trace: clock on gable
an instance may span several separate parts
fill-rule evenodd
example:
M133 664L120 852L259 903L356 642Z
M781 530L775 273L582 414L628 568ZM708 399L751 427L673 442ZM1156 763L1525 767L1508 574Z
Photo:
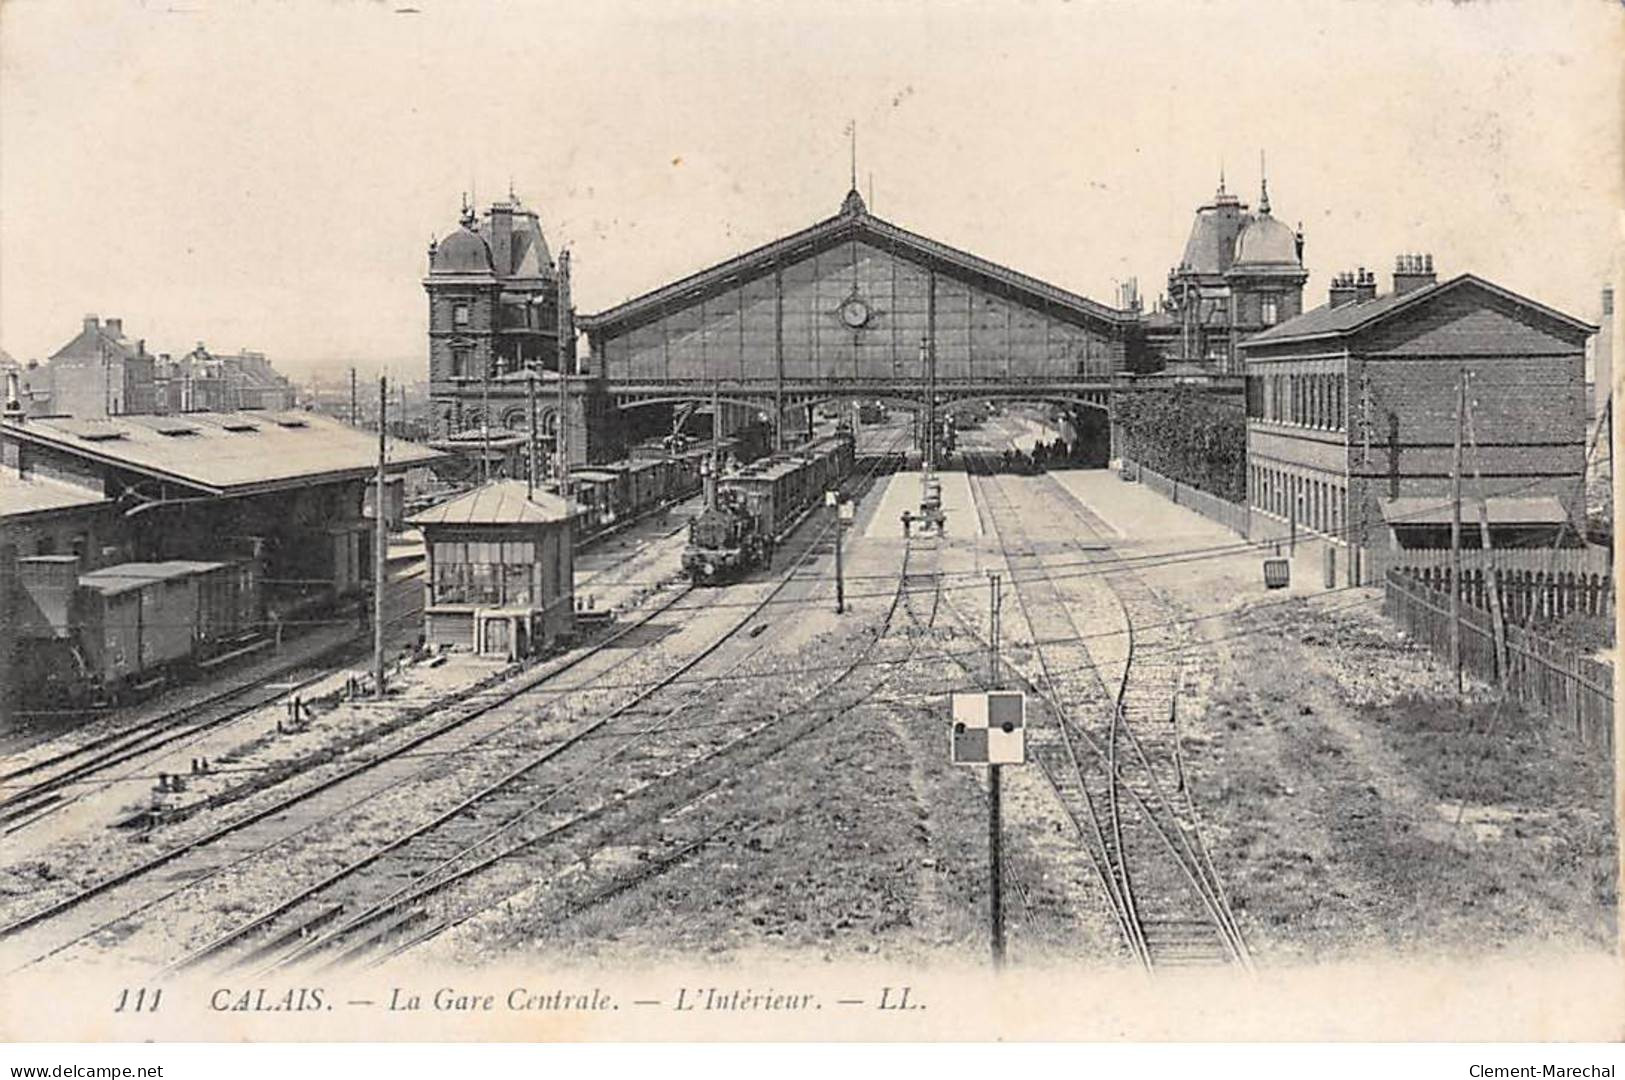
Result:
M872 316L872 312L868 304L860 297L853 295L842 303L839 310L839 314L844 324L855 330L860 328L867 324Z

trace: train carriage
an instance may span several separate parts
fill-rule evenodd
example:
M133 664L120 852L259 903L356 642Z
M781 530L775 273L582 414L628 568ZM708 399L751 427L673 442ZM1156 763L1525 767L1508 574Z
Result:
M771 456L719 481L715 503L693 521L683 563L693 580L706 584L720 583L769 560L772 548L823 501L824 491L837 487L854 463L853 439L847 432L817 440L788 454Z

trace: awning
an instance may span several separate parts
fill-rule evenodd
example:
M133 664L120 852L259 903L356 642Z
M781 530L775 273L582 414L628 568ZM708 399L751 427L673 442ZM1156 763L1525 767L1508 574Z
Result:
M1492 526L1524 526L1555 525L1568 521L1568 514L1556 496L1506 497L1491 496L1487 501L1488 520ZM1446 496L1410 496L1380 502L1380 510L1385 521L1392 526L1449 526L1452 521L1452 500ZM1475 526L1480 520L1481 509L1486 501L1478 498L1462 498L1461 520L1464 526Z

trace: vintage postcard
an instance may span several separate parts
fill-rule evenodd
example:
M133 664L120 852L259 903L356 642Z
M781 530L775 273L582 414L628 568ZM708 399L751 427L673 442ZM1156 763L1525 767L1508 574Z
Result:
M118 2L4 0L0 42L0 1034L12 1041L1619 1040L1625 1015L1618 914L1612 359L1621 246L1624 11L1613 2L856 3Z

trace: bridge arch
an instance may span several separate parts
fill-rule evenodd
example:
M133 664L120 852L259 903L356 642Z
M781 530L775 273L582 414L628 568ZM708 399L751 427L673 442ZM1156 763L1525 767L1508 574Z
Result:
M773 400L724 394L714 396L698 388L692 393L678 392L656 396L617 398L616 406L624 411L655 405L676 404L695 404L708 405L714 400L748 409L765 412L771 417L774 405Z

